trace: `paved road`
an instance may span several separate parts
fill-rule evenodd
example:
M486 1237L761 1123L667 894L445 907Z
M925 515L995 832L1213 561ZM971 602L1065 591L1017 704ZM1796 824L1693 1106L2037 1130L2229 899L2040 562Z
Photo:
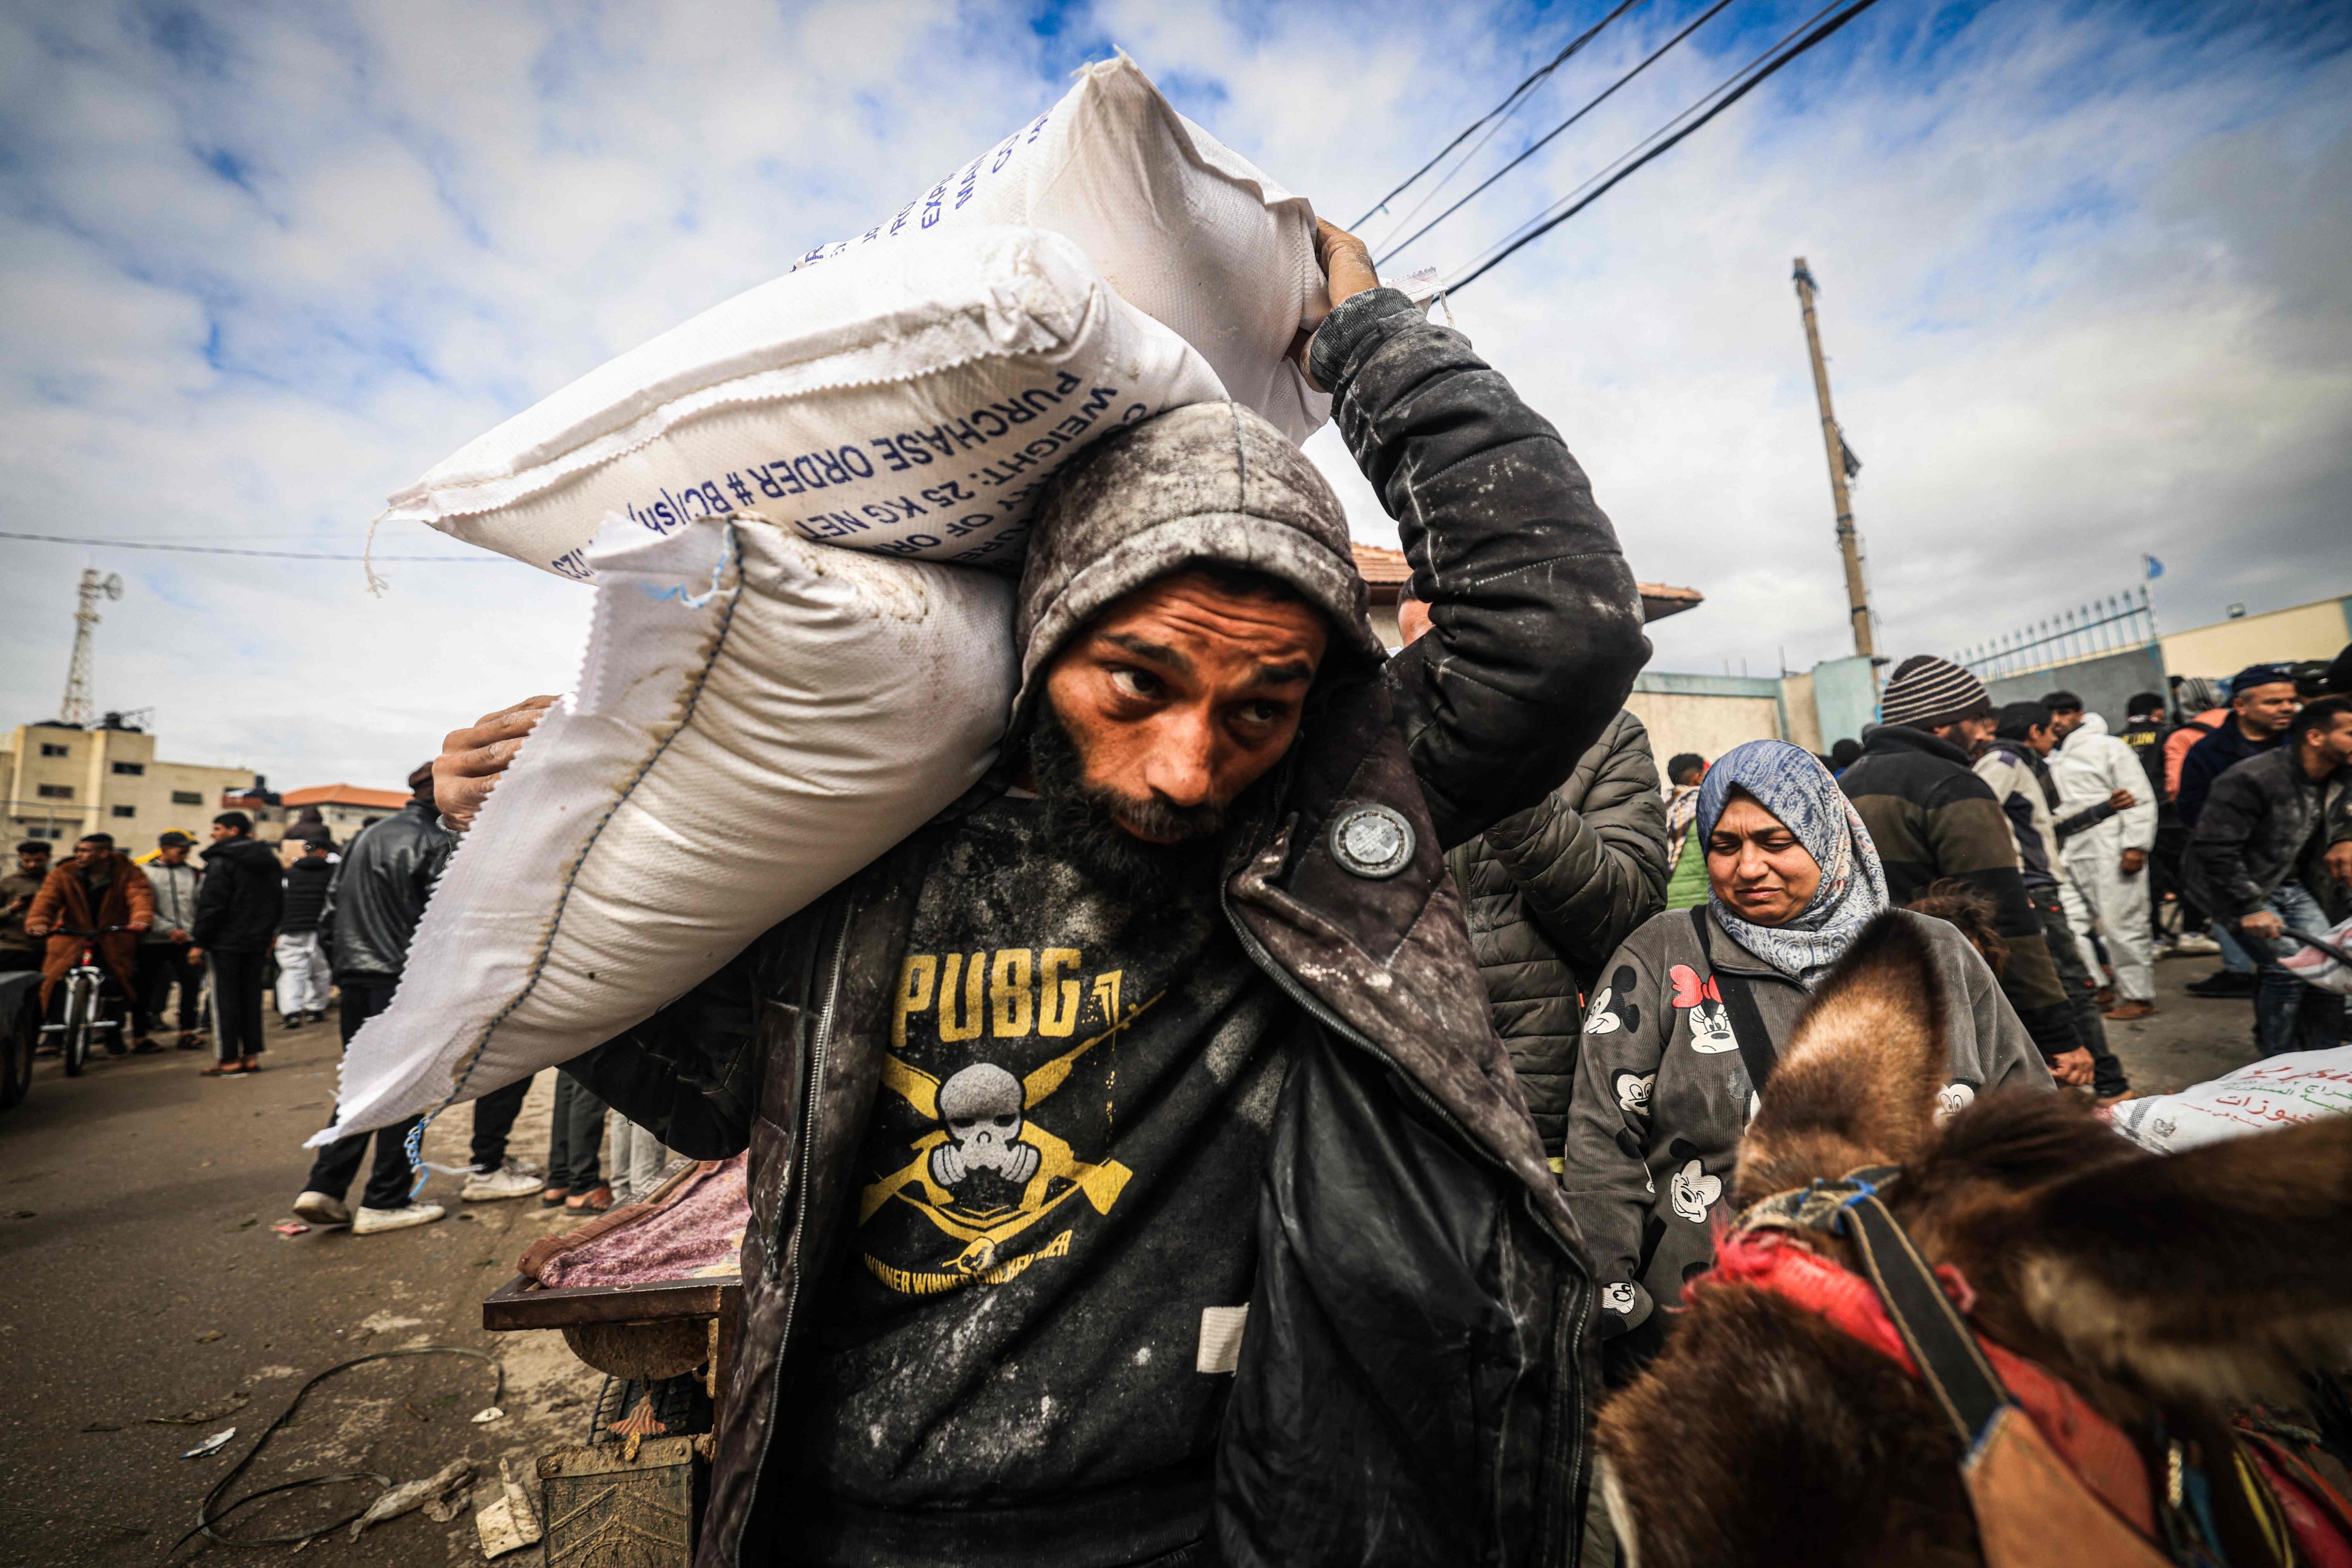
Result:
M0 1117L0 1265L8 1287L0 1311L0 1559L19 1568L160 1563L209 1488L309 1375L368 1351L425 1342L498 1351L508 1368L507 1420L483 1428L467 1418L488 1401L488 1374L476 1363L430 1357L357 1371L323 1386L245 1483L347 1469L416 1479L462 1453L486 1462L582 1441L598 1382L550 1334L489 1336L478 1330L478 1299L506 1277L527 1242L565 1222L529 1201L459 1205L439 1225L362 1239L335 1231L287 1239L273 1233L308 1169L301 1142L329 1113L337 1047L331 1028L272 1036L268 1071L252 1079L204 1080L193 1053L100 1061L79 1081L44 1061L27 1103ZM2178 988L2214 967L2209 960L2160 963L2161 1015L2114 1031L2114 1042L2143 1091L2175 1089L2250 1059L2251 1004L2194 1001ZM304 1562L407 1564L478 1561L469 1515L438 1525L418 1513L362 1539L311 1548ZM544 1154L549 1074L516 1130L518 1152ZM467 1112L436 1122L428 1157L460 1163ZM223 1458L178 1458L197 1438L233 1424L239 1431ZM300 1494L288 1508L356 1507L372 1488ZM280 1548L240 1557L263 1565L292 1554ZM435 1175L429 1196L452 1194L454 1179ZM194 1424L154 1424L151 1417L192 1415Z
M478 1299L507 1278L527 1242L566 1223L529 1200L459 1205L454 1178L436 1174L426 1195L446 1200L453 1216L429 1226L362 1238L337 1230L286 1238L274 1233L309 1168L302 1142L329 1114L338 1052L331 1024L270 1037L267 1071L252 1079L202 1079L195 1052L100 1060L79 1081L43 1060L29 1099L0 1121L0 1560L16 1568L161 1563L208 1490L309 1376L358 1354L422 1342L495 1351L508 1371L503 1421L478 1426L469 1417L490 1402L490 1373L478 1363L435 1355L359 1368L320 1386L236 1489L310 1474L367 1470L412 1480L464 1454L485 1465L583 1441L600 1377L575 1362L556 1334L490 1335L479 1330ZM362 1538L310 1547L302 1562L400 1564L480 1561L470 1509L446 1524L413 1513ZM364 1484L292 1494L275 1528L351 1511L377 1490ZM544 1075L517 1131L517 1153L543 1157L551 1075ZM427 1157L460 1164L467 1112L436 1125ZM199 1438L233 1425L239 1432L220 1458L180 1459ZM260 1565L293 1556L290 1547L235 1554Z

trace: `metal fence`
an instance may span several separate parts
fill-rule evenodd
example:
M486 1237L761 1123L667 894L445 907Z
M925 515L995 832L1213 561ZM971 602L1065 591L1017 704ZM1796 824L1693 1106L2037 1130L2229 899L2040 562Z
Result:
M2158 641L2157 623L2148 591L2144 584L2102 600L2097 599L1990 641L1955 653L1951 658L1987 681L2069 664L2113 653L2151 646Z

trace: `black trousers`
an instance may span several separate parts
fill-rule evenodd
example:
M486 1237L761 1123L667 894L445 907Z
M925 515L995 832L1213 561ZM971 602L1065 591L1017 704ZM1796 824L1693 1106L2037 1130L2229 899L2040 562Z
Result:
M262 1053L264 1005L268 981L269 954L265 952L227 952L206 949L205 961L212 969L218 1060L226 1063Z
M606 1107L583 1083L559 1068L553 1111L547 1179L549 1185L568 1187L572 1193L585 1193L604 1184L599 1164Z
M2078 1043L2093 1054L2095 1068L2094 1087L2098 1097L2108 1098L2129 1091L2128 1078L2109 1047L2105 1035L2103 1016L2095 995L2100 984L2084 963L2055 887L2030 886L2026 891L2042 924L2044 937L2074 1020Z
M304 1188L341 1199L345 1196L362 1160L371 1136L376 1141L373 1163L362 1199L362 1206L379 1209L400 1208L409 1202L415 1174L405 1152L405 1141L423 1118L415 1117L379 1131L340 1139L320 1150ZM383 1011L390 1004L394 984L341 982L338 1028L346 1047L365 1020Z
M2167 805L2160 816L2158 831L2150 857L2150 918L2158 940L2163 937L2162 912L2167 895L2175 895L2181 910L2179 930L2184 933L2202 932L2209 920L2187 889L2183 864L2189 832Z
M470 1160L473 1169L483 1172L497 1171L506 1159L509 1137L533 1080L527 1077L514 1084L485 1095L474 1102Z
M173 986L178 984L177 1027L183 1033L194 1032L201 1025L203 968L187 958L189 944L167 942L143 942L137 948L135 971L138 1033L143 1035L161 1026Z

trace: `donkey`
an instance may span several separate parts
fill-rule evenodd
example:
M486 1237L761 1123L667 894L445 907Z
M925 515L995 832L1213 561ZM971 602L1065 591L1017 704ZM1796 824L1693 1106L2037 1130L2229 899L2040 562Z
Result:
M2141 1537L2166 1535L2185 1464L2233 1564L2284 1559L2263 1552L2221 1411L2258 1400L2294 1400L2305 1372L2352 1366L2352 1118L2338 1118L2161 1157L2137 1151L2074 1097L2033 1090L1985 1095L1939 1125L1945 1002L1924 942L1904 923L1883 916L1823 984L1768 1082L1736 1171L1735 1199L1752 1219L1762 1201L1872 1166L1877 1195L2025 1408L2105 1510ZM1853 1239L1860 1222L1844 1229L1741 1230L1720 1237L1717 1271L1696 1284L1662 1354L1599 1415L1602 1495L1628 1560L1639 1568L1717 1565L2171 1562L2168 1553L2095 1551L2071 1525L2084 1494L2032 1505L2047 1542L1982 1539L1963 1465L1981 1457L1937 1395L1884 1341L1874 1346L1784 1279L1804 1277L1843 1303L1876 1302Z

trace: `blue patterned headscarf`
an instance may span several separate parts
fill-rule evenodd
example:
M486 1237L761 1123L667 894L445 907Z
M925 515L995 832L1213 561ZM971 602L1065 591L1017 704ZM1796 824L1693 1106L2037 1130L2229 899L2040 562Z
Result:
M1811 753L1784 741L1759 739L1730 750L1709 769L1701 784L1696 819L1702 846L1708 840L1735 787L1753 797L1794 835L1822 869L1821 882L1810 902L1792 919L1780 926L1760 926L1748 922L1710 894L1714 916L1727 933L1771 967L1809 986L1833 966L1868 922L1889 906L1882 863L1861 818L1832 776Z

